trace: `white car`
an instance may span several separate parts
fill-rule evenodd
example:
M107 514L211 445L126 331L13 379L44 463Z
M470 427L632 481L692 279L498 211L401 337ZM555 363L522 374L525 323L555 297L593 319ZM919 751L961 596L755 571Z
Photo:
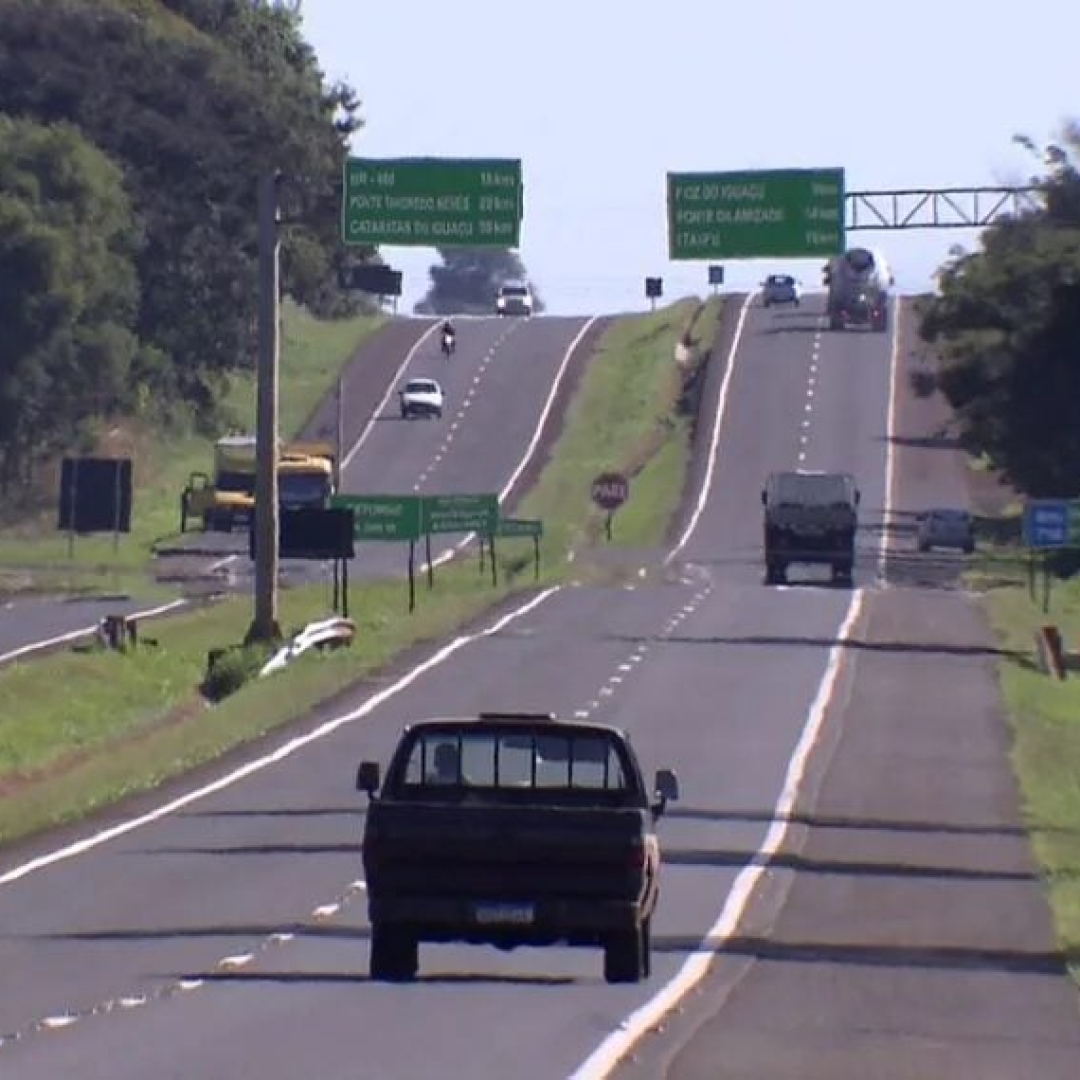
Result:
M937 508L918 515L918 547L921 552L928 552L934 548L958 549L968 554L974 553L976 542L974 520L968 511L960 509Z
M798 308L801 301L801 285L791 275L777 274L769 275L763 283L763 306L767 308L776 304L792 304Z
M533 315L534 299L530 288L527 284L517 283L508 283L499 288L496 299L496 312L500 317L513 314L529 316Z
M401 419L409 419L415 416L441 418L444 407L444 394L438 382L429 378L415 378L409 380L399 394Z

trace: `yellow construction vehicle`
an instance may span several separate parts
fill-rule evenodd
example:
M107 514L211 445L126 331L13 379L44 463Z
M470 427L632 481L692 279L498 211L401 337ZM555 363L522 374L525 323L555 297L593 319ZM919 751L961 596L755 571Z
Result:
M232 531L236 526L249 527L253 516L255 500L256 446L254 435L228 435L215 442L213 476L201 471L192 473L181 497L181 532L186 531L190 522L199 520L204 531ZM279 450L278 473L279 501L283 508L296 508L308 506L325 507L334 491L335 451L332 444L324 442L296 442L284 446Z

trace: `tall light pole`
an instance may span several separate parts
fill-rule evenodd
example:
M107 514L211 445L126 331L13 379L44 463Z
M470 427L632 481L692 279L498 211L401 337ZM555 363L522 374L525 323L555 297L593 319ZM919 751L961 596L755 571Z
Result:
M254 535L255 543L255 575L254 618L247 636L249 642L274 642L282 637L277 615L279 511L278 486L278 431L280 297L278 215L278 173L268 173L259 176L257 195L258 231L258 348L257 381L255 507Z

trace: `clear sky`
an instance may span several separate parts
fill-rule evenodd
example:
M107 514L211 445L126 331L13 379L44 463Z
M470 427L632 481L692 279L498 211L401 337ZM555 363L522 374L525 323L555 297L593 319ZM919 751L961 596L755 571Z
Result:
M1028 0L1017 6L974 0L904 0L893 5L845 0L565 0L427 0L374 4L351 0L303 0L305 31L329 77L347 79L361 94L366 127L354 138L353 152L374 156L477 156L522 158L527 195L520 254L552 313L584 313L641 310L644 275L663 275L666 298L706 293L706 264L667 260L665 176L668 171L844 166L849 190L981 185L1025 180L1038 165L1011 141L1018 132L1046 142L1071 118L1080 118L1080 4L1073 0ZM901 291L924 291L953 244L973 245L970 229L849 233L849 242L882 247L894 267ZM727 286L748 286L775 270L792 271L813 289L819 285L821 260L725 262ZM384 259L404 271L407 307L426 291L431 250L384 247Z

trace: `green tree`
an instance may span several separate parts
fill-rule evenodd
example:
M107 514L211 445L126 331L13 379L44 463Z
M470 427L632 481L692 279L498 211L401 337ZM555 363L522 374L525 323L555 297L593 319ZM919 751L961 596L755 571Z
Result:
M1043 151L1044 174L1033 178L1040 191L1039 206L984 230L977 251L958 254L942 269L938 293L927 307L920 327L922 339L935 346L943 362L937 383L957 414L962 443L973 452L985 454L1012 484L1034 496L1080 496L1080 348L1080 178L1075 161L1080 147L1080 129L1074 126L1065 131L1062 143Z
M527 272L518 254L508 249L472 248L438 248L441 264L432 265L429 271L430 284L427 294L413 307L416 314L491 314L498 287L509 282L527 282ZM545 309L534 285L530 283L534 298L534 309L538 314Z
M0 111L44 122L70 121L122 166L145 240L138 253L139 296L137 334L156 351L140 369L158 400L181 396L208 422L214 420L215 403L227 373L253 364L256 292L255 185L258 172L275 169L304 179L288 188L284 212L301 223L287 226L283 263L285 291L322 311L341 303L334 270L342 256L338 236L341 160L347 135L357 127L355 95L346 88L325 88L313 53L300 36L297 14L286 7L249 0L165 5L153 0L4 0L0 29ZM181 16L198 18L208 33Z
M69 124L43 125L0 116L0 310L4 332L0 333L0 476L5 486L25 476L40 454L66 444L85 419L118 411L131 400L133 370L139 353L133 329L138 292L134 263L139 241L120 168Z

